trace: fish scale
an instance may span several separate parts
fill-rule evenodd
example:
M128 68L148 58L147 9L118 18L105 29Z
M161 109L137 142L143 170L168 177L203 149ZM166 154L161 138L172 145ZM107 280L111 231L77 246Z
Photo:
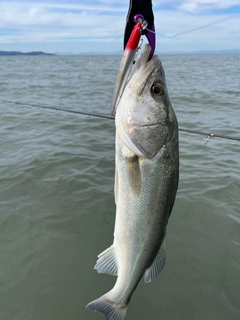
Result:
M103 313L108 320L123 320L132 295L142 277L147 282L152 281L163 268L165 264L165 255L166 247L165 242L167 223L174 203L178 185L179 165L178 136L178 127L177 120L168 96L164 72L161 62L156 55L148 62L150 50L149 45L145 45L141 52L136 64L135 68L127 82L116 109L116 135L115 174L115 192L116 214L113 245L98 256L95 270L118 276L113 289L98 299L89 303L87 307Z

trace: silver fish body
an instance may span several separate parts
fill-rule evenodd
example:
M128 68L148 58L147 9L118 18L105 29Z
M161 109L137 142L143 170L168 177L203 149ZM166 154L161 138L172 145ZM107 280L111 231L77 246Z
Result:
M150 282L163 269L165 262L165 240L167 223L174 203L178 185L179 166L178 143L178 127L177 120L168 96L164 72L161 62L156 55L148 63L150 48L147 44L142 50L116 110L116 161L115 188L116 215L113 245L98 256L98 260L95 269L100 272L119 276L112 290L98 299L89 303L87 307L105 314L106 319L113 320L120 320L124 319L129 301L143 275L145 282Z

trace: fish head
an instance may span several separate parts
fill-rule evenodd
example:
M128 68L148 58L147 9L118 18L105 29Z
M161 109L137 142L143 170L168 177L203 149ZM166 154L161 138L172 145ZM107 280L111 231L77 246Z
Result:
M125 96L132 99L132 111L137 109L137 113L133 112L134 118L132 118L132 124L135 119L136 124L150 125L165 121L169 111L169 105L171 105L167 89L165 74L161 61L156 54L149 62L148 59L151 48L149 45L145 45L139 55L132 72L132 76L130 78L125 90Z
M116 115L116 127L123 142L130 149L137 155L143 157L154 157L156 154L169 139L173 127L172 123L177 121L169 99L164 70L161 61L155 54L149 62L148 59L151 48L147 43L142 49L137 59L130 75L119 103Z

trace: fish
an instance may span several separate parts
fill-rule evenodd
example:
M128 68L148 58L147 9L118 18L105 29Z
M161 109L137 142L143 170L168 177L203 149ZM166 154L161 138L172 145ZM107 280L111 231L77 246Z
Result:
M177 119L169 98L163 66L157 54L148 62L151 48L147 43L142 49L127 80L120 100L115 108L116 112L115 121L116 130L115 145L115 183L114 187L116 210L113 244L99 255L95 268L99 273L106 273L117 277L116 283L110 291L99 298L89 303L86 307L95 311L102 312L108 320L124 320L129 302L142 277L146 283L151 282L160 272L164 268L166 259L166 230L169 218L174 204L178 186L179 174L179 158L178 125Z

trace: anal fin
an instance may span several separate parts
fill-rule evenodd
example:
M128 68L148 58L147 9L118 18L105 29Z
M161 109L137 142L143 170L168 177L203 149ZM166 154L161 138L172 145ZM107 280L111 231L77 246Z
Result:
M158 253L154 260L152 264L145 272L144 276L144 280L146 283L150 282L161 272L165 265L166 259L166 243L165 238L164 238Z
M118 272L118 270L115 257L114 249L113 245L98 255L98 259L96 264L94 267L94 269L96 269L98 273L104 273L112 275L117 276Z

